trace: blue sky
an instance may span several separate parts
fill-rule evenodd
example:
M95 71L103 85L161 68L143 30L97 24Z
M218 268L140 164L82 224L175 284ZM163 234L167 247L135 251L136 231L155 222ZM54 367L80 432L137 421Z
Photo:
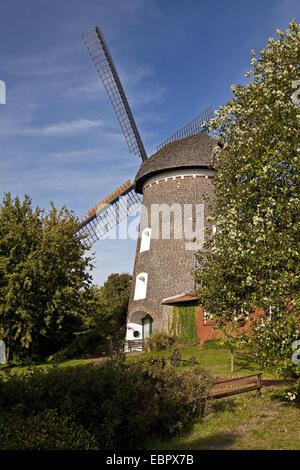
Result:
M59 207L65 205L80 216L128 179L133 179L140 162L134 155L129 153L114 113L81 38L81 34L98 25L103 31L124 87L148 155L154 153L156 145L172 134L209 105L216 109L231 97L230 86L234 83L245 83L244 72L249 69L251 48L257 50L265 46L269 37L275 37L275 28L286 29L289 21L295 16L299 22L300 4L298 0L229 0L225 1L181 0L9 0L0 2L0 79L5 81L7 89L7 103L0 106L0 177L1 197L6 190L21 197L27 192L32 198L33 204L48 208L51 200ZM93 281L102 284L111 272L132 272L135 252L135 240L102 240L94 245L96 264Z

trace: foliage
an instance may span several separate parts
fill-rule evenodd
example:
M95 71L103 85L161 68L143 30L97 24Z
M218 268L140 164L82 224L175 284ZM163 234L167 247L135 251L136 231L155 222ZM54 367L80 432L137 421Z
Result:
M179 454L180 449L187 452L192 450L198 451L227 450L259 450L295 450L300 448L300 401L294 400L287 402L285 395L290 392L294 394L293 388L282 386L263 388L261 396L257 396L256 392L250 392L219 400L210 400L207 405L205 415L201 422L193 424L186 429L170 439L155 438L147 443L147 449L157 451L162 450Z
M145 352L148 352L164 350L172 346L177 342L180 340L177 336L170 334L165 331L154 331L152 335L145 340L143 348Z
M236 322L232 322L225 325L222 325L219 329L215 329L220 333L221 339L219 340L221 345L223 345L227 348L232 351L239 349L240 349L244 339L243 333L241 330L241 326Z
M179 306L173 306L172 311L172 317L170 323L169 328L172 334L177 335L187 344L192 345L197 345L198 343L197 331L196 316L197 305L181 305Z
M299 177L300 173L299 142L299 108L292 98L294 82L300 78L299 62L300 46L300 26L293 20L285 34L277 29L278 40L270 39L258 58L252 50L251 71L245 74L253 79L248 84L232 86L233 96L225 106L221 106L211 124L220 145L216 147L216 170L215 187L216 191L215 214L211 221L217 228L217 234L206 241L205 250L197 256L203 269L194 274L201 287L199 294L203 307L225 323L237 315L247 316L257 308L268 310L272 305L274 314L282 314L290 304L299 311Z
M15 414L11 413L4 413L1 415L0 428L0 450L83 450L98 449L97 444L93 436L88 432L72 418L59 416L56 410L47 409L47 410L32 414L28 416L23 416L16 404Z
M204 252L198 254L201 269L194 276L200 284L199 295L201 303L221 323L231 322L234 316L247 319L250 314L261 309L266 315L272 310L272 321L265 326L253 326L251 333L254 337L251 344L256 351L255 357L263 367L273 366L279 373L287 372L291 365L291 339L297 336L298 325L294 320L294 315L299 318L300 307L299 286L300 273L299 264L299 230L300 224L299 211L300 201L299 192L300 158L299 107L294 99L295 83L300 77L300 26L294 19L285 33L277 30L278 40L270 38L266 48L261 50L259 57L252 50L251 71L245 74L253 80L244 86L232 86L233 96L225 106L221 106L211 124L220 145L216 150L216 165L217 175L215 181L216 194L215 213L211 221L217 228L216 235L207 240Z
M58 211L52 203L48 212L39 208L33 209L30 197L26 195L22 203L17 196L14 200L7 192L0 207L0 335L14 358L23 359L27 357L37 359L47 356L69 342L81 323L81 301L80 290L88 285L90 281L91 258L84 257L84 248L79 237L75 236L77 222L73 214L64 207Z
M97 365L93 364L67 368L55 368L45 371L35 369L19 376L15 375L0 379L0 416L4 423L0 429L0 439L3 448L13 448L16 442L22 442L23 448L34 446L48 448L42 436L54 429L54 436L48 447L65 448L69 445L74 448L64 432L69 428L79 447L86 448L87 444L86 436L91 436L91 447L102 449L123 449L142 448L146 438L156 435L166 435L173 432L193 419L201 417L204 407L205 397L212 381L207 372L197 366L187 371L179 371L167 366L164 359L151 358L126 364L123 359L117 358ZM60 416L62 426L62 436L58 435L58 426L53 429L53 416ZM20 438L12 433L16 426L15 416L20 416ZM40 429L44 429L40 442L37 437ZM74 435L74 422L78 427L78 434ZM28 423L28 435L23 424Z
M300 381L298 381L294 386L290 388L290 390L286 392L285 398L287 401L294 402L295 404L299 403L300 405Z
M83 295L85 300L86 309L85 322L85 331L89 332L93 331L97 331L107 335L112 335L120 330L120 329L126 322L126 318L131 286L132 276L126 273L119 274L115 273L109 276L102 287L92 286L84 291Z
M293 310L274 317L266 317L252 321L252 329L243 337L247 340L247 346L254 360L264 369L272 370L278 375L286 375L290 376L296 374L296 366L292 363L293 349L293 342L300 338L300 317Z
M93 285L88 287L80 293L82 309L82 325L75 337L68 345L53 356L54 360L62 360L81 357L99 356L106 355L111 346L111 342L122 342L125 334L125 324L130 293L132 276L128 274L118 274L116 273L109 276L104 285L100 287Z
M241 350L247 343L245 339L244 332L241 325L239 321L236 320L226 324L226 325L221 324L220 328L215 330L220 333L221 338L220 340L220 344L223 345L230 350L231 356L231 374L234 370L234 355L237 350Z
M106 355L109 347L109 344L106 336L102 335L97 331L83 334L78 334L66 347L54 354L48 357L48 362L61 362L70 359L76 358L80 358L97 357Z

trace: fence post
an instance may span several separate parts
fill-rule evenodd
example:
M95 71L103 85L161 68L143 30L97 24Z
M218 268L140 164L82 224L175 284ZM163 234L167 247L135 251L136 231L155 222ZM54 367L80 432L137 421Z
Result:
M259 373L257 376L257 394L260 395L261 395L261 386L262 388L261 381L261 375L263 374Z

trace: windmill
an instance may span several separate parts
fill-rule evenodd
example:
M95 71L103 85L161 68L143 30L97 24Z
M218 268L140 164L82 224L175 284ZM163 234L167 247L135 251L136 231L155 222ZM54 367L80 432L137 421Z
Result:
M98 240L104 238L106 234L124 219L140 207L143 195L145 201L144 187L149 180L160 174L172 171L176 173L180 167L180 178L191 176L191 172L194 177L213 177L212 169L210 175L201 173L209 173L212 149L215 143L207 134L209 121L213 116L212 107L208 108L159 145L155 154L148 158L140 135L118 74L102 32L98 26L90 31L81 35L114 109L130 152L134 153L142 162L134 183L129 180L120 186L81 217L79 221L78 233L83 234L86 245L90 247ZM158 315L157 305L151 309L145 300L147 296L144 288L148 281L148 274L146 257L148 249L142 247L150 246L151 236L151 229L146 227L144 231L144 239L140 238L138 243L135 264L134 279L129 307L128 325L134 325L129 327L128 339L135 339L148 336L151 332L154 319L159 320ZM204 148L206 153L208 148L208 158L197 157L197 151L193 150L186 162L178 161L177 157L170 160L170 150L172 155L178 154L177 143L184 154L183 148ZM139 267L141 257L146 263L146 267ZM173 182L179 176L175 174L171 176ZM164 291L164 299L159 299L160 305L165 298ZM131 313L131 305L136 304ZM206 137L199 140L200 135ZM157 321L157 325L161 325L161 321ZM182 203L186 200L184 195ZM157 292L154 284L153 290ZM138 268L139 273L135 273Z

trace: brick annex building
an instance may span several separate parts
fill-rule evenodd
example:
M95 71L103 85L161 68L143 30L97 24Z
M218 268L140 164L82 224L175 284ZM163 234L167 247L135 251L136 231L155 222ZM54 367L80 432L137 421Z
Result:
M197 304L196 287L192 274L197 265L196 253L202 248L204 239L204 228L210 228L206 219L210 205L214 198L214 183L215 171L212 166L213 162L213 149L216 145L216 140L204 133L200 133L168 144L141 164L135 179L135 191L143 196L140 229L136 252L131 293L128 310L126 340L143 339L152 334L153 329L168 330L174 306L188 307ZM199 305L196 311L197 333L200 344L212 337L213 324L204 314ZM196 216L204 221L202 228L195 232L194 238L186 237L185 226L192 222L195 227ZM168 213L158 216L157 206L169 208L170 224L170 236L165 236L168 223Z

